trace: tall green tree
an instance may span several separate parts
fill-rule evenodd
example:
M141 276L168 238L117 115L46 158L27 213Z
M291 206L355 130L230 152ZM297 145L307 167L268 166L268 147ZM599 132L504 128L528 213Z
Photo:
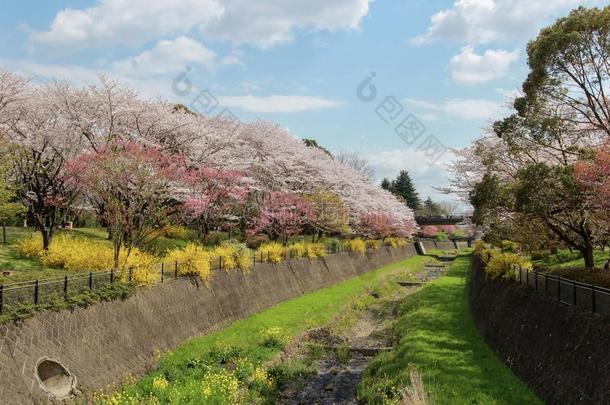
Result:
M420 210L418 210L418 215L425 216L435 216L444 215L447 213L440 204L434 201L428 196Z
M392 184L390 180L388 178L384 178L381 182L381 184L380 184L383 189L388 191L393 192Z
M406 170L401 170L396 179L392 181L391 186L391 191L395 194L403 198L406 203L408 207L414 210L418 210L421 205L421 201L415 187L409 174Z
M590 127L604 132L610 137L610 107L608 103L608 86L610 79L610 5L601 9L580 7L571 12L567 17L559 19L556 23L542 30L536 39L529 43L527 49L530 72L523 85L524 97L516 99L515 106L521 116L534 114L553 119L558 119L570 124Z

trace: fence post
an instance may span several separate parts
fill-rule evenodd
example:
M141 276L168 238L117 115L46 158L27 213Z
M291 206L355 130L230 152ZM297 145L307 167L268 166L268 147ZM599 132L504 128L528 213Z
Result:
M549 273L544 273L544 293L545 295L549 295Z
M263 253L261 250L261 254L260 263L263 263Z
M114 269L111 269L110 278L110 283L113 284L114 280Z
M222 270L222 256L219 256L219 270Z
M89 274L89 289L92 290L92 286L93 276L91 271Z
M161 283L165 282L164 281L164 264L162 261L161 266Z
M558 276L558 293L557 297L559 302L561 302L561 289L560 291L561 283L561 278L562 277Z
M535 285L535 290L538 291L538 274L534 269Z
M179 278L178 277L178 261L175 261L175 279Z
M256 264L256 254L254 251L253 258L253 266L257 265Z
M132 269L133 268L129 267L129 282L133 281L132 280Z
M522 274L521 267L519 267L519 283L522 284Z
M529 288L529 271L530 270L526 269L526 284ZM521 266L519 266L520 270L521 272Z
M3 288L4 290L3 284L0 284L0 314L4 313L3 312Z
M38 304L39 296L39 282L38 278L35 282L34 297L34 304L36 305Z
M64 300L67 300L68 298L68 275L64 276L64 284L63 288L64 296Z
M593 313L595 313L595 287L592 283L591 286L591 306L593 309ZM0 303L1 305L2 301L0 298ZM1 285L0 287L2 287Z
M577 281L573 280L573 305L576 306L577 295L576 288L576 282Z

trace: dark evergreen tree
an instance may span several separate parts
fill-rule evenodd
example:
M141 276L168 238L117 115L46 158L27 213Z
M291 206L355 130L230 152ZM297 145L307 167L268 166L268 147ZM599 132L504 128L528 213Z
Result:
M410 176L407 171L403 170L399 172L397 177L391 184L391 191L404 199L406 203L411 209L416 210L420 208L421 203L420 198L417 192Z
M445 215L446 213L440 204L435 202L428 196L426 200L424 201L422 209L418 213L418 215L425 216L434 216Z
M393 192L392 185L392 184L388 178L384 178L381 183L381 187L386 190L392 192Z

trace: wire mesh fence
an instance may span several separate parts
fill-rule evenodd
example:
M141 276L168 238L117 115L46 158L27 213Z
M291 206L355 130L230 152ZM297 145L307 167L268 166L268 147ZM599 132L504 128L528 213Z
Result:
M610 289L561 277L560 276L521 268L520 266L516 266L515 271L517 275L517 281L563 304L572 305L599 315L610 316Z
M67 300L84 292L94 292L117 283L134 283L135 269L130 269L89 272L76 272L71 275L4 284L0 284L0 314L5 313L7 308L22 305L40 305L50 303L59 299ZM180 262L161 263L150 272L146 272L143 280L138 281L147 285L161 283L181 277L180 270ZM251 258L253 266L276 261L268 253L252 252ZM345 247L339 244L330 244L325 246L327 255L349 252ZM210 259L210 268L214 270L226 269L226 263L223 264L223 257ZM300 258L293 251L288 252L284 251L282 260L296 259Z

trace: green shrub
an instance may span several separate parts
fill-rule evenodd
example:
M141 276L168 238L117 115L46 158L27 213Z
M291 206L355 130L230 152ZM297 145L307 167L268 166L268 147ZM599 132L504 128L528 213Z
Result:
M447 233L440 231L442 232L438 232L434 237L435 240L438 241L447 241L449 238L447 234Z
M546 258L547 263L552 265L565 263L576 260L582 258L582 254L579 252L571 252L568 250L561 250L554 254L550 255Z
M263 331L263 340L262 345L265 347L281 349L289 342L289 337L282 328L278 327L271 327Z

